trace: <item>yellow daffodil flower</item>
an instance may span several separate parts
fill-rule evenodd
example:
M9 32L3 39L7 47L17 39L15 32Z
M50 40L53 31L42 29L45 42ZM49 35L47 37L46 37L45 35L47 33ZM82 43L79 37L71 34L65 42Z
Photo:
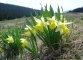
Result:
M36 32L35 28L31 28L30 29L24 33L24 35L29 37L31 36L31 32L36 36L37 32ZM31 30L29 31L29 30ZM30 31L32 31L30 32Z
M43 31L43 26L41 24L37 24L35 27L37 30L42 31Z
M37 32L34 28L32 29L31 30L34 35L35 36L36 36Z
M61 25L60 23L60 26L63 30L63 34L66 34L70 32L68 28L62 23Z
M46 23L44 19L44 17L40 17L42 18L40 20L36 18L35 17L37 24L35 25L35 29L41 31L43 31L43 27L46 27Z
M50 25L50 29L52 29L56 28L56 24L52 23Z
M51 29L52 29L56 28L57 24L57 20L56 22L55 17L50 18L48 19L49 23L50 30Z
M57 21L55 19L51 18L48 19L49 23L55 23Z
M12 36L8 36L7 41L8 39L8 43L13 43L14 41Z
M21 40L22 46L22 47L26 47L29 43L30 42L23 38L19 39Z
M46 25L44 18L45 17L41 17L41 19L40 20L36 18L37 25L38 24L40 24L45 27Z
M66 27L66 25L71 23L72 22L66 23L65 22L63 23L60 21L58 21L58 25L56 30L57 31L55 32L60 31L60 34L67 34L71 31Z
M23 29L27 30L31 29L31 26L30 28L27 24L26 26L27 27Z
M30 31L28 31L24 33L24 35L30 37L31 34Z
M57 26L56 32L58 32L59 30L60 34L61 36L63 33L62 27L61 29L60 26Z
M41 18L41 20L40 24L45 27L46 27L46 24L44 18Z

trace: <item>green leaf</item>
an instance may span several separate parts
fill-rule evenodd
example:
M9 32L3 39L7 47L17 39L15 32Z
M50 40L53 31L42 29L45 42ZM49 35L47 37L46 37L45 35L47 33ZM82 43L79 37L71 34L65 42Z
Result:
M32 27L33 26L30 21L30 20L27 19L29 18L25 17L26 19L26 23L30 26Z
M37 12L34 10L36 17L36 18L41 19Z
M51 5L50 6L50 17L49 15L50 19L53 15L54 17L54 11Z
M62 18L62 22L64 22L64 15ZM63 7L61 6L62 14L63 12Z
M46 3L45 9L44 13L45 11L45 16L43 17L48 17L49 15L49 13L47 9L47 5Z
M11 27L8 27L8 34L11 35L12 35L11 30L12 30Z
M61 17L60 18L61 15L59 6L58 5L56 16L58 20L59 21Z
M36 35L40 38L38 39L43 40L41 41L45 42L41 35L39 34Z
M39 38L41 38L44 43L48 46L50 45L49 40L50 39L46 36L45 32L39 32L41 33L37 33L39 34Z
M32 53L35 52L29 47L24 47L27 49Z
M49 40L49 34L48 30L44 27L44 31L46 35L48 38Z
M42 6L41 7L41 16L45 17L43 16L44 14L44 10Z
M30 39L31 45L31 47L34 52L35 55L39 54L38 53L38 47L37 43L36 38L30 29L31 35L31 39L30 37L31 41Z
M36 22L32 14L33 13L30 13L31 19L34 26L36 25Z

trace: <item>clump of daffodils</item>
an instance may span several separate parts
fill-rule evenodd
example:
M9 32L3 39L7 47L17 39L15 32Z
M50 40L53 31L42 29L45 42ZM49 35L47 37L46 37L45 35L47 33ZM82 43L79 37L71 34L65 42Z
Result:
M25 30L28 32L25 32L25 35L29 37L31 36L31 31L35 36L36 34L35 38L37 35L40 39L41 40L48 46L55 48L56 48L56 44L59 44L61 39L62 39L62 35L67 34L71 31L70 30L67 26L67 25L73 23L71 22L67 22L67 20L66 19L62 17L62 16L61 14L61 19L59 20L57 19L55 15L54 16L50 18L48 16L46 19L43 17L40 18L42 19L34 18L36 22L36 24L32 27L31 27L27 25L26 26Z
M72 23L73 22L68 22L60 12L60 9L58 5L57 12L56 14L55 14L51 5L50 4L50 9L48 12L47 7L46 5L45 7L45 11L42 7L41 12L42 17L41 15L41 17L37 15L37 14L36 12L36 17L31 16L32 21L31 19L31 21L27 20L28 26L27 24L25 30L27 31L23 34L26 36L30 38L30 36L36 39L36 37L40 39L39 40L43 41L44 44L53 50L55 50L59 48L60 44L61 43L63 39L63 35L65 35L71 32L70 31L70 30L67 25Z

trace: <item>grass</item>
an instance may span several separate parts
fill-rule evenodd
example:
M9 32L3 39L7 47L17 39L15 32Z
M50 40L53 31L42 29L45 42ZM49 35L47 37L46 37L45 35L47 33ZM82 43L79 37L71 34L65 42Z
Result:
M72 25L70 26L69 26L71 30L71 32L72 32L68 41L69 41L69 45L66 45L65 49L64 47L65 52L59 56L59 58L63 58L72 59L83 59L83 18L82 20L83 16L83 13L67 13L63 15L69 20L67 21L72 21L73 22L73 28L71 27ZM25 18L22 18L18 19L8 20L0 21L0 32L4 30L8 30L7 29L9 25L11 28L22 26L25 26L26 25ZM19 60L20 59L25 60L29 60L28 55L29 57L28 53L24 52L23 56L19 58L19 57L16 59L13 60ZM53 56L53 51L52 53L48 53L48 55L44 55L46 56L43 58L46 58L42 60L46 60L45 59L51 60L51 57L56 57L54 56L56 55ZM45 54L47 54L46 52ZM30 21L30 18L29 19Z

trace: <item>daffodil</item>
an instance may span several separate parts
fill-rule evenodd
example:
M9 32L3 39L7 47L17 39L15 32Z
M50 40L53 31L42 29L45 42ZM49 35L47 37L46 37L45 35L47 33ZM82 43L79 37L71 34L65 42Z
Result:
M45 18L41 18L41 20L40 24L45 27L46 27L46 23L44 19Z
M61 36L63 33L63 31L61 27L59 26L57 26L57 28L55 32L58 32L59 30Z
M52 29L56 28L56 24L52 23L50 25L50 29Z
M24 33L24 35L30 37L31 34L30 31L28 31Z
M34 28L32 29L31 30L34 35L35 36L36 36L37 32Z
M27 30L31 29L31 27L27 25L26 24L26 28L23 29Z
M35 27L35 29L40 30L38 31L43 31L43 26L41 24L37 24Z
M52 18L48 18L49 23L56 23L55 17L53 16Z
M8 39L8 43L13 43L14 41L12 36L8 36L7 41Z
M51 29L52 29L56 28L57 24L57 20L56 22L55 17L50 18L48 19L49 23L50 30Z
M60 24L61 29L62 27L63 33L64 34L66 34L70 32L70 31L64 24Z
M59 31L61 35L62 34L67 34L71 31L64 25L66 24L59 22L59 25L57 27L56 32Z
M26 47L29 43L30 42L23 38L19 39L21 40L22 46L22 47Z
M36 20L37 24L40 24L45 27L46 25L46 21L45 23L44 17L41 17L41 19L37 19L36 17Z
M31 36L31 32L36 36L37 33L36 31L35 28L30 28L30 29L28 29L29 30L24 33L24 35L30 37ZM32 31L30 32L30 31Z

